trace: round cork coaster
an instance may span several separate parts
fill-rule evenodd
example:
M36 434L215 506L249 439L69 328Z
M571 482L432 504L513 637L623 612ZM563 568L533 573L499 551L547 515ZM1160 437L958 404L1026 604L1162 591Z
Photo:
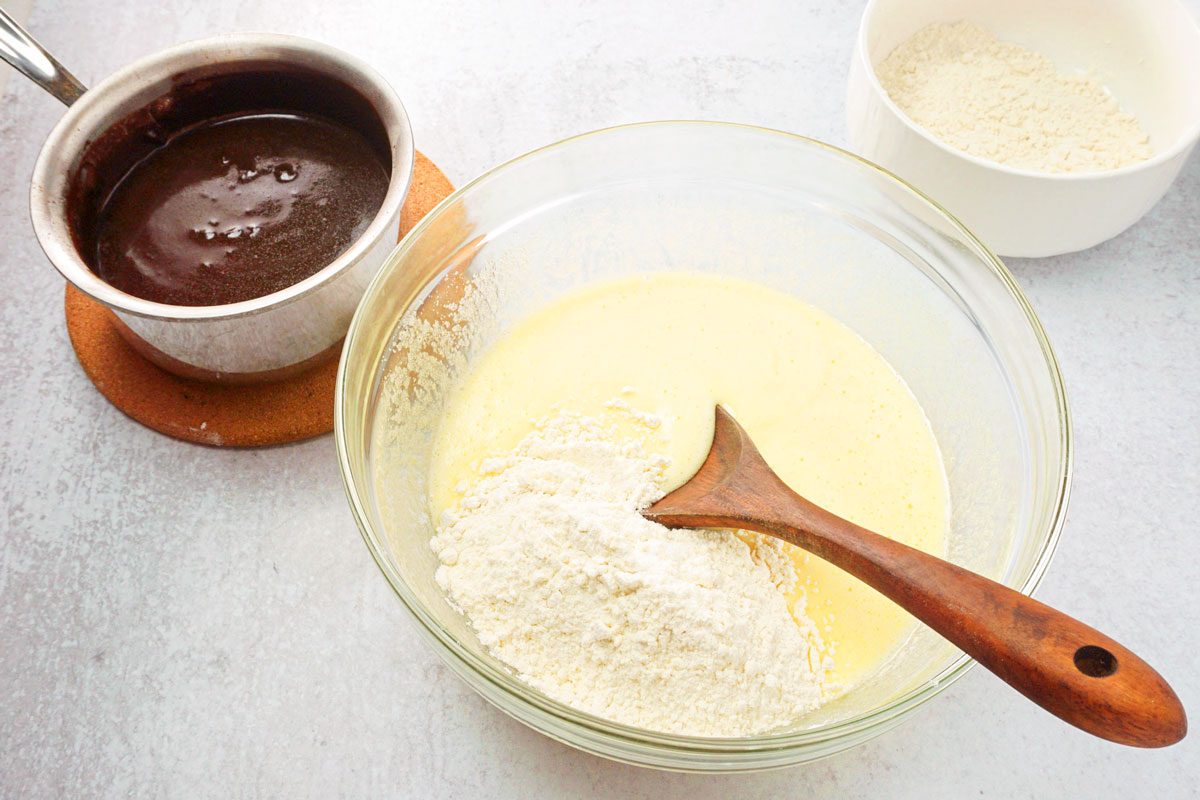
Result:
M147 427L177 439L216 446L247 447L287 443L307 439L330 432L333 426L334 396L338 359L334 357L309 371L274 383L247 385L223 385L182 378L157 367L137 353L119 333L114 313L67 283L65 301L65 314L69 336L82 368L100 392L122 412ZM429 159L417 151L411 185L400 216L401 237L454 189L447 178Z

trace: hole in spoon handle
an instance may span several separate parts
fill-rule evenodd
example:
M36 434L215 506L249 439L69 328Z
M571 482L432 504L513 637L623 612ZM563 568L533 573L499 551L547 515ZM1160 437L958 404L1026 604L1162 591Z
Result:
M1084 675L1094 678L1103 678L1111 676L1117 671L1119 664L1116 656L1109 650L1097 645L1084 645L1076 650L1074 657L1075 667Z

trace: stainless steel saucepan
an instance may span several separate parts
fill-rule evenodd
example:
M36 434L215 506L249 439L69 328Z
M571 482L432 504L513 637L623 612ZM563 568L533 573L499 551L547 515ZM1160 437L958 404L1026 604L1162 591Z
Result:
M0 9L0 56L69 107L44 144L34 169L31 191L31 216L40 245L59 272L76 287L115 312L127 341L163 368L188 377L234 383L278 379L336 355L355 308L365 288L396 243L400 212L411 180L414 153L410 123L401 101L381 75L355 57L317 42L275 34L233 34L187 43L142 58L87 90L12 19ZM71 193L87 167L87 148L114 126L161 103L170 103L172 89L190 82L265 70L300 71L338 82L366 100L386 135L391 158L391 178L383 205L363 235L347 251L317 273L281 291L247 301L217 306L180 306L157 303L119 291L103 281L89 266L68 217Z

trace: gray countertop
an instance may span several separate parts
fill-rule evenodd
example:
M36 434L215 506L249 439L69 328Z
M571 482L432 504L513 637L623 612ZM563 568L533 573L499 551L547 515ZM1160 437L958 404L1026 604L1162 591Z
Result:
M0 211L8 236L0 255L0 407L0 794L13 797L147 796L676 797L1198 797L1200 736L1163 751L1135 752L1073 732L977 668L901 727L862 747L807 767L751 776L704 777L651 772L581 754L525 728L477 698L428 651L367 554L345 504L331 437L273 450L225 451L182 444L143 429L106 403L79 369L62 324L62 280L41 255L27 220L27 187L36 152L62 108L26 82L14 77L6 86L0 117ZM83 81L92 83L127 61L183 39L238 29L278 30L316 37L360 54L389 76L408 106L419 146L458 183L509 157L571 134L612 124L654 118L706 118L753 122L844 144L843 85L862 2L547 3L227 0L164 3L34 0L30 26ZM1061 547L1038 596L1112 633L1160 667L1199 719L1200 446L1200 158L1193 157L1166 198L1134 229L1091 251L1052 259L1009 262L1048 330L1065 372L1077 443L1074 492Z

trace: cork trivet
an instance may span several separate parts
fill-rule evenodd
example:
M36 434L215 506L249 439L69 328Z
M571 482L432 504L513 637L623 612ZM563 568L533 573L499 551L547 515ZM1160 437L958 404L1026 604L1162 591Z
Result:
M82 368L100 392L122 412L145 426L177 439L216 446L251 447L299 441L330 432L333 425L334 395L338 358L333 358L303 374L273 383L235 386L210 383L181 378L158 367L139 355L119 333L113 312L68 284L66 288L65 311L68 333ZM416 153L412 183L400 216L400 235L404 234L454 189L442 172L420 152Z

